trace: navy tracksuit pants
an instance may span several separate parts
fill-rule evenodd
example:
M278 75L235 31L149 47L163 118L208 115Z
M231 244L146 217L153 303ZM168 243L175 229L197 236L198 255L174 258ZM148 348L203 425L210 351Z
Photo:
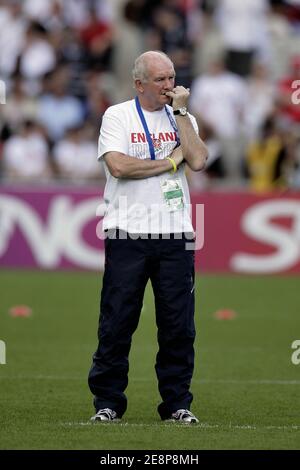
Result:
M99 340L98 348L93 357L93 364L89 374L89 387L94 396L94 404L97 411L102 408L111 408L121 417L127 409L127 400L124 393L128 383L128 358L133 334L137 327L142 307L145 288L150 278L154 294L159 348L155 366L162 403L157 408L162 419L167 419L171 413L181 408L189 410L193 397L189 389L194 367L194 341L195 337L194 316L194 250L185 250L186 238L176 239L172 234L170 239L134 239L105 238L105 268L101 298L98 336Z

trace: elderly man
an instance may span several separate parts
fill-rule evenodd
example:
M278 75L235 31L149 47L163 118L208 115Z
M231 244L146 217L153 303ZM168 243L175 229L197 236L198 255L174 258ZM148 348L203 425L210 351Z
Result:
M89 385L94 397L95 415L91 419L98 422L119 420L126 411L127 399L124 393L128 383L128 359L132 336L138 324L146 285L150 278L154 294L159 348L155 366L162 403L157 407L161 419L197 424L198 420L189 410L193 397L189 390L194 366L194 252L186 247L187 241L193 239L194 233L191 221L189 192L184 171L184 163L196 172L204 169L208 151L199 136L196 121L187 111L188 90L181 86L175 86L175 74L173 63L163 52L149 51L136 58L133 75L136 92L136 99L110 107L105 113L100 133L98 158L104 161L107 180L104 197L107 207L102 227L106 230L105 249L105 269L101 298L99 329L99 346L93 357L93 364L89 374Z

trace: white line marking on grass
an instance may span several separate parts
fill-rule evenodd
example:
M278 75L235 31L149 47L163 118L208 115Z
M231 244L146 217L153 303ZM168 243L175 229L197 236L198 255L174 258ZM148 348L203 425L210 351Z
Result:
M231 423L227 425L219 424L202 423L190 425L185 424L173 423L163 424L165 423L152 423L154 424L146 423L135 423L119 422L115 423L105 422L101 423L87 422L68 422L64 423L59 423L60 426L68 426L72 427L89 426L109 425L125 427L140 427L153 428L157 427L161 428L164 427L169 429L174 427L188 429L193 429L197 428L204 429L212 429L229 430L233 429L248 430L289 430L296 431L300 430L300 425L284 425L280 426L270 425L265 426L244 424L239 424L235 425Z

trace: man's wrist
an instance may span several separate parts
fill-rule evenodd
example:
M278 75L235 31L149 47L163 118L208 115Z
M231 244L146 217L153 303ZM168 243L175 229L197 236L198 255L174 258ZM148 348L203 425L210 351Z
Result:
M188 113L187 110L186 106L181 106L183 107L177 107L173 108L173 114L176 116L187 116Z
M166 157L167 161L168 159L169 161L170 162L172 166L171 173L176 173L177 171L177 165L175 161L172 157Z

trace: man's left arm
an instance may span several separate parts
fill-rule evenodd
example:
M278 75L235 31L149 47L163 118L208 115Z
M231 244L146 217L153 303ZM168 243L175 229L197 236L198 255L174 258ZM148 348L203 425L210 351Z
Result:
M208 155L208 151L206 146L195 130L193 125L188 115L176 114L175 116L180 138L181 147L184 159L189 166L193 171L199 171L204 169ZM187 103L189 96L189 91L181 86L176 86L172 92L165 93L173 99L172 106L174 111L177 111L183 108L187 108Z

